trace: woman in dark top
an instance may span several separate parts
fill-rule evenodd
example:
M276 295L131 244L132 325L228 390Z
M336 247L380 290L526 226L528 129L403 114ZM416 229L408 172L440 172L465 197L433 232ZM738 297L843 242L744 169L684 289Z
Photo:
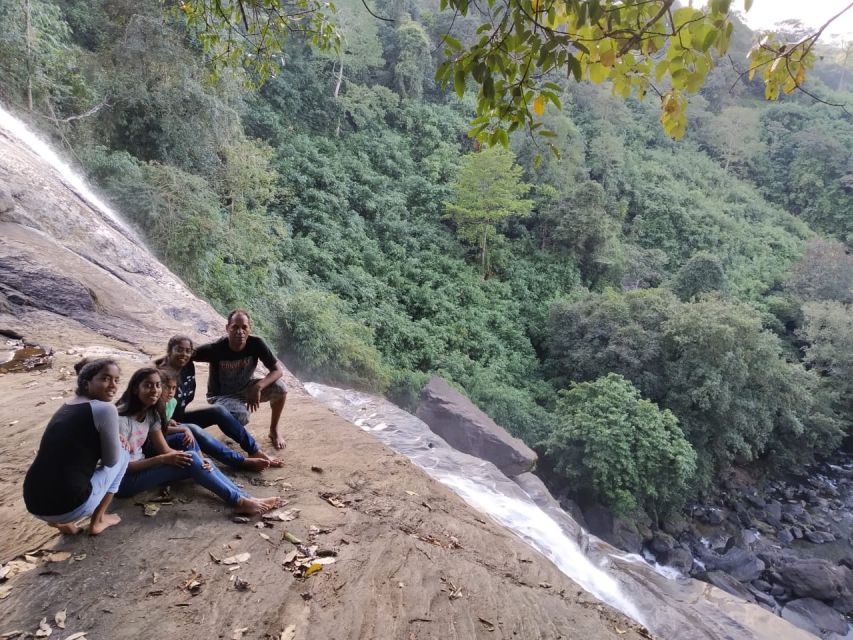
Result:
M91 515L89 533L95 535L120 522L118 514L107 514L106 510L119 487L129 461L129 455L119 436L117 409L111 402L117 391L120 372L116 361L102 359L89 362L84 359L74 367L78 374L76 397L61 407L51 419L44 433L35 459L25 477L23 489L25 503L29 512L64 533L73 534L81 531L76 521Z
M263 460L269 466L280 467L282 463L279 459L269 456L261 450L254 438L240 422L227 410L221 406L215 405L201 409L188 410L188 406L194 398L196 389L195 367L192 358L194 351L193 341L185 335L175 335L168 342L166 356L154 361L157 366L173 372L179 379L175 397L177 404L172 417L177 423L192 424L205 428L216 424L226 436L237 442L247 454L247 460Z

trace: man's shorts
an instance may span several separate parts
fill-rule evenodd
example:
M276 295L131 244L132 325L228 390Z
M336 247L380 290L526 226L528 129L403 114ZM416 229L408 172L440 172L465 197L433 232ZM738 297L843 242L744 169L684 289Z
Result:
M245 426L250 420L250 413L246 405L246 389L260 379L253 379L247 387L237 394L220 396L214 396L207 398L210 404L220 405L231 413L239 422ZM286 397L288 390L286 383L281 379L277 379L273 384L268 386L261 391L260 402L270 402L280 400Z

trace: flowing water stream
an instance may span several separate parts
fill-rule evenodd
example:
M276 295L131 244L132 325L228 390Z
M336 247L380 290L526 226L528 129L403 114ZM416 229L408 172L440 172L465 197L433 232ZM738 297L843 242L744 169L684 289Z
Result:
M637 555L627 554L585 533L532 474L524 474L514 480L506 477L491 463L455 450L416 417L378 396L311 383L304 385L310 395L399 453L408 457L433 477L453 490L468 503L510 530L549 559L565 574L595 596L644 625L657 636L669 640L787 640L815 638L758 606L747 603L705 583L668 572L659 572Z
M0 129L21 142L34 153L47 162L57 171L69 188L77 194L91 206L100 211L123 230L128 232L128 227L112 209L91 190L82 177L77 174L51 147L34 133L20 120L7 111L4 107L0 104Z

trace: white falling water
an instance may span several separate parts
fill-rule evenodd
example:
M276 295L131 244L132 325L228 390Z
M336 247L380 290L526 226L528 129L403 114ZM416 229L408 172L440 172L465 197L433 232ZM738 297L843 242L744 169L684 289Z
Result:
M379 407L374 396L353 391L344 391L314 383L308 383L304 386L311 395L330 406L364 430L369 432L388 446L410 458L436 479L449 487L467 502L515 533L548 558L563 572L593 595L645 626L644 620L638 608L626 597L617 581L583 554L576 541L570 538L557 523L538 506L514 483L508 479L491 463L455 450L442 439L431 432L423 422L388 403Z
M56 170L68 186L91 206L101 212L122 229L130 232L123 221L118 216L103 200L97 196L79 175L45 142L34 133L20 120L7 111L4 107L0 104L0 130L5 131L13 137L21 142L34 153L47 162Z

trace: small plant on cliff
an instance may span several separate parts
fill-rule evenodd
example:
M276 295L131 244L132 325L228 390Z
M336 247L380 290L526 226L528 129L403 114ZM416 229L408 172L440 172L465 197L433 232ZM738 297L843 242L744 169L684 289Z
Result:
M639 507L654 515L663 515L682 506L696 467L696 454L679 428L677 418L668 410L661 410L652 402L642 399L638 390L622 376L612 373L595 381L578 384L562 392L557 410L558 424L543 443L547 455L552 459L555 470L579 490L591 490L598 499L620 513L627 513Z

